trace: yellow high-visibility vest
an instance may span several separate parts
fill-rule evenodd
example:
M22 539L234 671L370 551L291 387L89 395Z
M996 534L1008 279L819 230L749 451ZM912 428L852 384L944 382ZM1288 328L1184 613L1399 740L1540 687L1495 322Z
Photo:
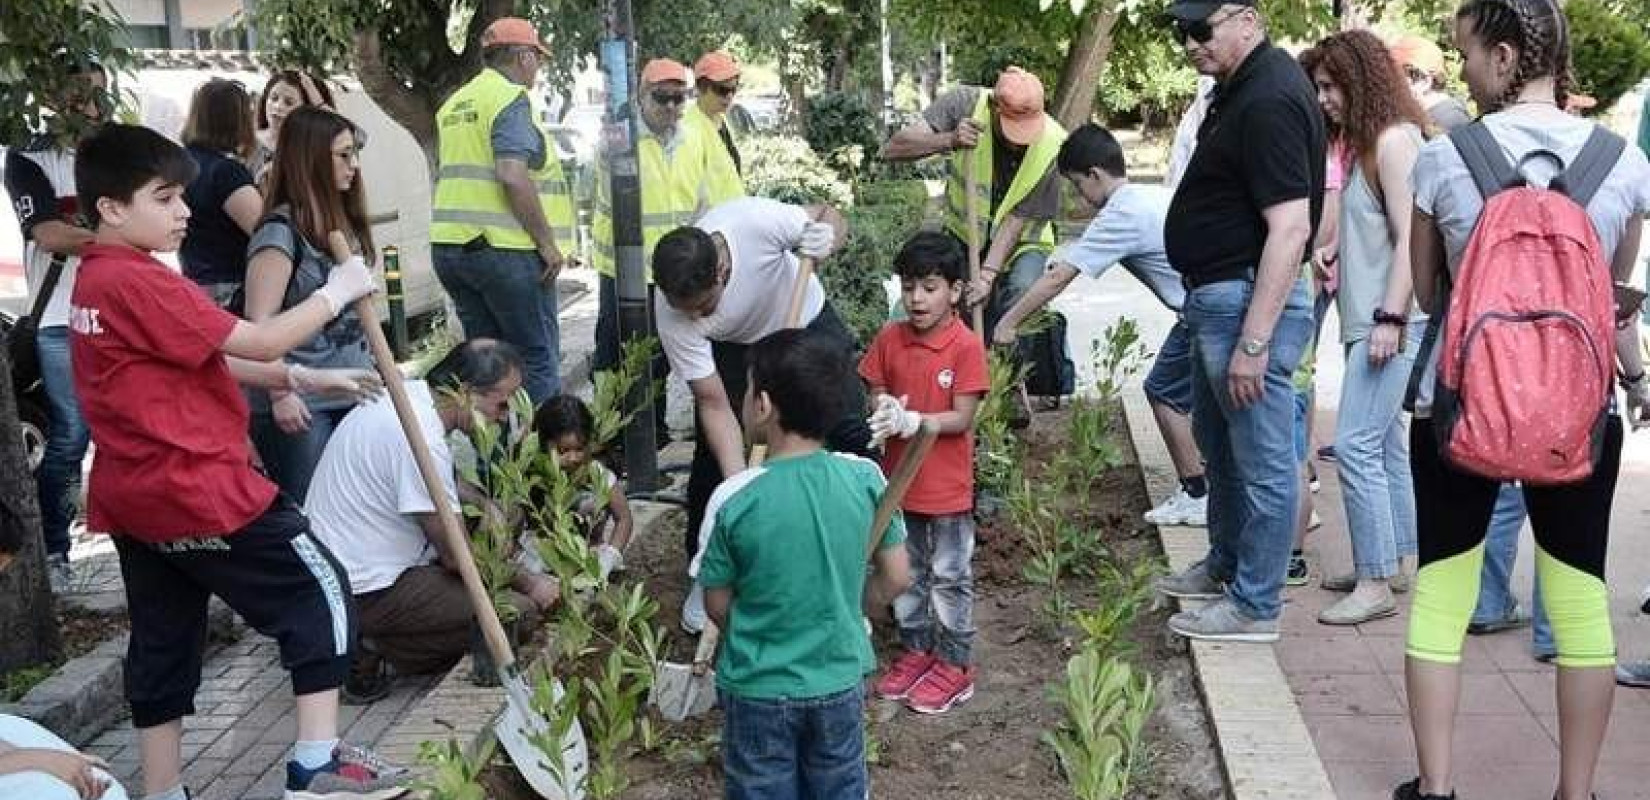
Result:
M437 183L433 199L430 241L434 244L465 245L480 236L493 248L512 250L535 250L535 244L511 211L504 185L497 180L491 136L494 120L509 105L522 96L531 98L525 87L510 81L495 69L487 68L442 104L436 119L439 137ZM534 123L545 145L544 165L528 173L537 189L540 204L560 250L565 255L575 255L576 238L574 209L569 185L551 139L541 126L534 108Z
M652 282L650 263L654 247L665 234L678 227L691 224L712 207L745 194L742 184L711 181L712 147L726 157L719 140L706 141L694 128L681 124L676 134L679 138L668 155L660 139L643 131L637 142L643 237L643 257L648 283ZM605 158L598 165L594 195L591 234L592 262L599 274L616 278L610 179Z
M708 164L707 178L713 194L735 197L745 195L745 190L739 169L721 136L721 127L695 103L684 112L683 121L684 127L692 129L706 144Z
M965 243L969 241L967 221L967 170L974 169L977 210L977 244L983 247L1007 217L1037 186L1055 162L1067 133L1058 122L1046 116L1042 133L1029 147L1000 205L993 210L991 200L994 193L993 144L994 137L989 91L982 89L972 117L982 131L973 150L959 149L951 154L946 193L947 203L946 227ZM1022 230L1009 258L1010 262L1024 252L1033 249L1051 251L1055 242L1052 221L1031 221Z

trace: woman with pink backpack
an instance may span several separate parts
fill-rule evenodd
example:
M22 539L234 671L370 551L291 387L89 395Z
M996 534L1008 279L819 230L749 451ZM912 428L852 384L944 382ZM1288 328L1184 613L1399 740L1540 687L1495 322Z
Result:
M1412 174L1416 197L1410 249L1417 300L1439 320L1432 365L1417 382L1416 415L1410 437L1420 564L1408 635L1406 683L1421 775L1394 790L1394 800L1452 799L1452 741L1460 688L1461 643L1476 601L1487 525L1501 482L1521 479L1537 544L1536 563L1557 645L1560 760L1556 799L1588 800L1612 704L1615 653L1604 573L1611 504L1619 469L1623 430L1614 395L1617 381L1626 390L1627 410L1635 425L1646 419L1650 404L1635 334L1616 325L1632 302L1617 305L1615 284L1629 276L1650 202L1650 161L1593 122L1564 113L1569 90L1569 26L1555 0L1468 0L1455 14L1454 36L1471 96L1486 116L1424 146Z

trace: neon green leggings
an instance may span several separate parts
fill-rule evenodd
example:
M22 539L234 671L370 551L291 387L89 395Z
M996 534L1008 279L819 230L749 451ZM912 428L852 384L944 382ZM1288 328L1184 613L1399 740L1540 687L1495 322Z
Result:
M1411 428L1410 454L1415 490L1420 568L1411 612L1406 653L1416 659L1449 664L1459 663L1466 629L1477 603L1486 534L1500 482L1456 471L1440 459L1430 420L1415 419ZM1544 606L1552 626L1560 667L1613 667L1615 647L1608 614L1608 592L1603 578L1611 503L1619 470L1622 431L1619 419L1612 417L1606 430L1604 457L1588 481L1564 486L1524 487L1525 497L1536 539L1536 567L1541 581Z

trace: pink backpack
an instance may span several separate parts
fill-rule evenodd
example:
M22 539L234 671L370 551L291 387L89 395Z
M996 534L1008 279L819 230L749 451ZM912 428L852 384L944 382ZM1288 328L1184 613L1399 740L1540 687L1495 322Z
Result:
M1527 185L1520 168L1535 157L1563 161L1549 151L1534 151L1512 166L1483 122L1458 128L1449 135L1486 200L1449 293L1432 414L1441 454L1456 469L1486 477L1540 484L1564 484L1588 479L1601 455L1604 427L1613 390L1614 304L1609 257L1604 251L1585 207L1623 153L1625 141L1597 126L1578 157L1543 189Z

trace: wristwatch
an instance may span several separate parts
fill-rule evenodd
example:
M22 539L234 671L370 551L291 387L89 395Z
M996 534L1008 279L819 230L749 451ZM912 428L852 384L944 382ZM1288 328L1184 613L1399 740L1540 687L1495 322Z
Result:
M1239 349L1245 356L1256 357L1265 353L1269 347L1269 340L1254 338L1241 338L1239 341Z
M1376 308L1373 313L1373 322L1377 325L1395 325L1401 327L1407 325L1408 321L1405 315L1388 312L1380 308Z

